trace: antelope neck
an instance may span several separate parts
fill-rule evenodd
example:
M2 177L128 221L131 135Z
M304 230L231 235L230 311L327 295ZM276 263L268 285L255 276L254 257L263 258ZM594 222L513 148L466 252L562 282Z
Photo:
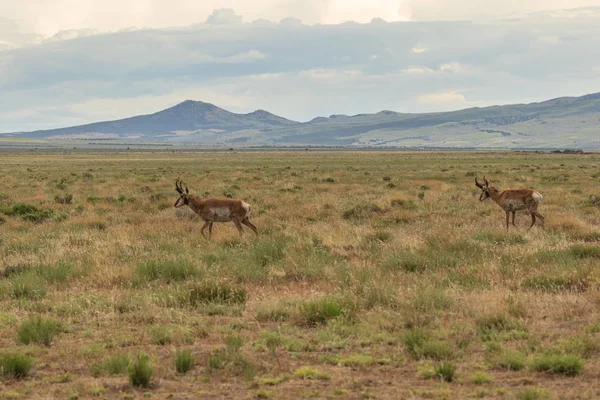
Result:
M501 192L497 189L493 187L488 187L488 192L490 197L494 200L498 199L500 196L502 192Z

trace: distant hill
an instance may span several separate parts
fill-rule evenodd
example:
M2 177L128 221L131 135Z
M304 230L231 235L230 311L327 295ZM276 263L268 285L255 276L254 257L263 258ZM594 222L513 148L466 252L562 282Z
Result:
M262 110L246 114L232 113L209 103L187 100L175 106L156 113L118 120L65 128L32 132L0 134L0 138L33 138L56 139L83 138L107 138L150 141L178 141L183 142L286 146L293 145L332 145L386 147L437 147L552 148L600 149L600 92L579 97L564 97L537 103L473 108L450 112L412 114L382 111L375 114L335 115L328 117L317 117L308 122L302 123L286 119Z
M153 114L137 116L114 121L100 122L84 125L71 127L14 134L10 136L25 138L49 138L90 137L111 137L118 138L123 137L153 139L167 139L171 137L185 136L199 133L205 131L213 133L217 132L230 132L251 129L261 129L289 125L297 123L261 110L246 114L235 114L211 104L198 101L187 100L175 106Z

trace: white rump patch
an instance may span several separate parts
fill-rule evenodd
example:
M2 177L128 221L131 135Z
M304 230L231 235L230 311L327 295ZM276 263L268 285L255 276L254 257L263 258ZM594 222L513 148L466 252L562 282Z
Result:
M533 199L539 204L541 204L543 200L543 196L538 192L534 192L532 195Z
M247 217L249 217L250 213L251 207L248 203L242 201L242 206L246 212L245 215Z

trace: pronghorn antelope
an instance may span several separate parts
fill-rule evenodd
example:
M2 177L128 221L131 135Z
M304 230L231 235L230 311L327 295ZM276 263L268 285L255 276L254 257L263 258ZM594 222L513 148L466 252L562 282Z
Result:
M529 229L536 223L536 217L540 219L543 227L545 218L537 211L539 205L542 203L543 197L539 192L528 189L505 190L501 192L493 186L490 186L488 181L484 176L484 184L480 184L476 176L475 181L476 186L482 190L482 193L479 200L483 201L491 197L506 213L506 223L507 231L509 228L509 214L512 213L512 225L516 227L515 222L515 217L516 211L524 210L528 210L532 218L532 222Z
M233 222L242 236L243 233L242 223L248 227L258 236L258 230L249 220L251 209L249 204L239 199L233 199L229 198L223 199L218 199L212 198L206 199L202 199L189 193L187 185L184 192L181 181L176 180L176 190L180 195L174 206L176 208L187 205L205 221L203 226L200 231L202 235L206 237L204 232L207 227L209 228L209 240L211 240L213 224L215 222Z

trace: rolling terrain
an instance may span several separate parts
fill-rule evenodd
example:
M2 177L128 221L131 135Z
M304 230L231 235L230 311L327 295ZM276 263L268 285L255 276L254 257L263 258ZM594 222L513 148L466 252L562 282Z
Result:
M111 121L51 130L0 134L1 139L102 139L179 142L249 146L254 145L288 146L305 145L363 147L426 147L449 148L559 148L600 149L600 92L579 97L564 97L538 103L495 106L437 113L413 114L383 111L374 114L336 115L315 118L307 122L297 122L260 110L245 114L236 114L208 103L187 100L173 107L152 114Z

